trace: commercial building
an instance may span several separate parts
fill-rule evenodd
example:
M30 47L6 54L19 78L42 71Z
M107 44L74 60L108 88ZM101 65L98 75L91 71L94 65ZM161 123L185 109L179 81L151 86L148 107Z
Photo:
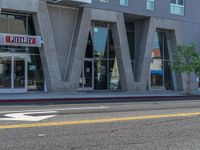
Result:
M0 0L0 93L5 93L37 91L46 91L50 92L65 91L134 91L161 90L184 90L186 86L186 78L184 74L176 73L171 69L172 56L177 45L196 43L199 50L200 30L200 16L199 12L200 0L91 0ZM198 85L197 76L192 76L192 86L194 90L198 90Z

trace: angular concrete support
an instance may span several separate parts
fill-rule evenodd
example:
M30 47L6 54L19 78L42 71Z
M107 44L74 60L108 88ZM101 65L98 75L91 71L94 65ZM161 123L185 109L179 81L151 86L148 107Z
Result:
M92 20L95 20L107 22L112 22L113 26L113 30L112 30L114 42L115 45L117 58L119 66L121 81L122 89L125 90L133 90L134 86L134 80L129 50L126 33L126 30L125 25L123 19L124 21L123 13L112 12L103 10L85 8L79 12L77 26L71 53L70 58L70 60L66 70L66 80L70 82L74 90L77 90L78 88L79 83L79 79L81 75L82 67L84 60L88 37L91 28L91 24Z
M112 33L115 47L117 62L118 60L118 65L120 74L120 78L122 89L128 91L134 90L134 79L132 67L130 55L128 43L124 21L124 17L122 13L118 13L116 17L118 18L116 19L121 21L119 23L119 21L113 24L112 27Z
M169 55L170 62L173 62L173 53L176 48L176 42L175 31L168 31L166 37L167 35L166 39L167 37L167 44ZM181 84L182 86L181 82L179 81L180 83L178 84L177 83L177 79L182 77L179 75L181 74L176 73L172 70L171 69L172 73L172 77L174 86L174 90L178 90L180 87ZM179 88L178 88L177 84L178 86L179 84ZM170 64L171 66L171 63Z
M146 90L146 88L150 78L150 70L151 58L153 47L154 36L156 31L156 29L164 29L170 33L168 36L168 48L170 60L172 63L172 59L173 51L176 47L177 43L177 41L180 41L179 24L178 25L176 21L173 21L165 19L160 19L152 17L146 21L144 28L143 39L145 40L142 40L141 45L141 52L136 60L137 65L138 63L137 74L138 72L137 76L140 77L139 79L141 86L141 90ZM175 85L174 86L175 90L181 90L182 88L182 84L181 84L183 81L181 75L176 73L172 73L172 77ZM177 36L174 31L177 31L175 32L179 34ZM140 65L141 61L143 63ZM143 49L144 47L144 50L142 50Z
M151 57L153 46L154 36L156 29L154 25L154 22L152 18L151 18L144 20L144 27L142 35L141 45L140 46L140 50L135 60L136 76L137 80L139 81L141 90L146 90L147 88L149 77L149 70L151 61Z
M184 79L183 75L181 73L175 72L173 70L172 75L173 73L174 84L176 84L175 87L176 89L174 90L183 91L184 89L184 82L183 84ZM170 37L171 41L170 42L172 55L176 49L177 45L179 45L181 40L180 39L180 35L178 35L179 30L178 32L178 30L175 30L170 32Z
M81 74L82 69L82 65L84 61L85 53L87 45L88 38L91 26L91 9L85 8L79 11L77 23L75 31L75 35L73 40L72 51L71 49L70 59L68 65L66 69L66 76L65 80L70 82L73 90L77 90L78 88L79 81Z
M33 16L34 23L37 35L41 35L43 39L43 45L40 49L40 54L42 62L44 74L47 86L47 90L50 91L64 91L66 82L65 84L62 80L61 82L61 74L59 69L59 65L58 63L56 50L55 43L53 36L48 10L46 2L40 2L39 8L38 9L38 13L34 15Z

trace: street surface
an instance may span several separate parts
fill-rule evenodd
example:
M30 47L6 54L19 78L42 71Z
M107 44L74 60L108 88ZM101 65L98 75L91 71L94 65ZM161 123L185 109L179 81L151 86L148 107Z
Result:
M110 103L66 104L49 105L45 104L13 105L8 106L4 105L0 106L0 150L200 150L200 100L189 100L185 101L174 101L138 102Z

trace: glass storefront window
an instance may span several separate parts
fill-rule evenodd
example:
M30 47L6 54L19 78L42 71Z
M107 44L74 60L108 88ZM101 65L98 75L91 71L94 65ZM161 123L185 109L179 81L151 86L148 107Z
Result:
M94 22L92 27L91 32L89 35L87 47L85 57L82 74L81 75L79 87L81 88L85 88L97 90L115 90L120 89L120 78L116 55L114 43L112 36L112 31L109 23L95 22ZM90 65L90 67L87 66L88 62ZM86 72L89 71L88 73Z
M44 89L44 79L42 65L41 60L39 55L29 55L27 60L28 64L28 90L31 91L43 91Z
M27 17L23 16L19 16L15 15L11 16L13 15L8 15L8 33L15 34L26 34L27 32L27 21L26 23Z
M115 59L116 55L116 51L115 53L116 49L116 47L115 47L112 35L112 32L110 28L109 31L109 44L108 42L109 47L108 52L109 50L109 59Z
M28 18L31 16L23 15L10 14L6 14L2 13L4 14L0 14L0 32L3 33L20 34L28 34Z
M0 89L5 88L11 88L11 57L9 56L5 56L7 57L0 57Z
M91 35L91 34L90 32L88 40L87 45L86 51L85 58L93 58L93 43Z
M166 33L161 31L159 31L155 33L154 40L154 47L152 53L152 59L150 68L151 76L151 88L153 89L157 89L172 90L173 88L173 80L172 78L171 67L169 58L169 54L167 44Z
M116 58L114 59L116 60L110 60L109 63L109 89L113 90L120 89L120 79L119 70Z
M127 37L129 48L129 49L131 60L133 72L134 75L135 73L134 74L135 66L135 26L134 22L126 22L126 27Z
M97 58L107 58L107 49L108 33L108 29L103 27L95 27L93 28L94 32L94 57Z
M107 64L107 60L99 59L95 59L94 62L95 73L94 74L95 85L94 85L96 90L106 90L107 88L107 80L108 74L107 69L108 71Z
M8 33L8 26L9 28L8 24L8 20L7 15L3 14L0 14L0 23L1 21L0 26L0 32L3 33Z
M25 84L26 82L28 92L29 91L44 91L44 78L42 65L40 57L39 48L28 47L12 46L0 46L0 54L1 58L0 56L0 89L11 88L26 88ZM0 14L0 33L22 34L25 35L35 35L35 31L32 16L28 14L1 13L3 14Z

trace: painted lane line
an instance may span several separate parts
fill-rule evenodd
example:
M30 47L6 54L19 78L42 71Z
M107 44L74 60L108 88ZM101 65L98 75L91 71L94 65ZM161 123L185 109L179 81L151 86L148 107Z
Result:
M8 118L0 118L0 121L39 121L50 118L57 116L55 115L48 115L36 116L32 116L30 115L39 114L46 114L57 113L57 111L49 111L45 112L37 112L21 113L17 113L7 114L4 116Z
M121 118L104 118L89 120L85 120L71 121L57 122L39 123L29 124L25 124L7 125L2 125L1 124L0 129L9 129L26 128L43 127L61 126L70 125L75 125L88 124L105 123L116 122L133 121L139 120L154 119L170 118L181 117L186 117L199 116L200 114L200 112L191 112L193 113L189 113L171 114L154 115L150 116L137 116Z
M67 110L65 111L76 110L98 110L105 109L109 109L109 107L101 106L99 107L84 107L70 108L62 108L58 109L60 108L56 109L42 109L28 110L13 111L0 111L0 114L9 113L17 113L30 112L34 112L41 111L39 112L48 111L62 111Z

